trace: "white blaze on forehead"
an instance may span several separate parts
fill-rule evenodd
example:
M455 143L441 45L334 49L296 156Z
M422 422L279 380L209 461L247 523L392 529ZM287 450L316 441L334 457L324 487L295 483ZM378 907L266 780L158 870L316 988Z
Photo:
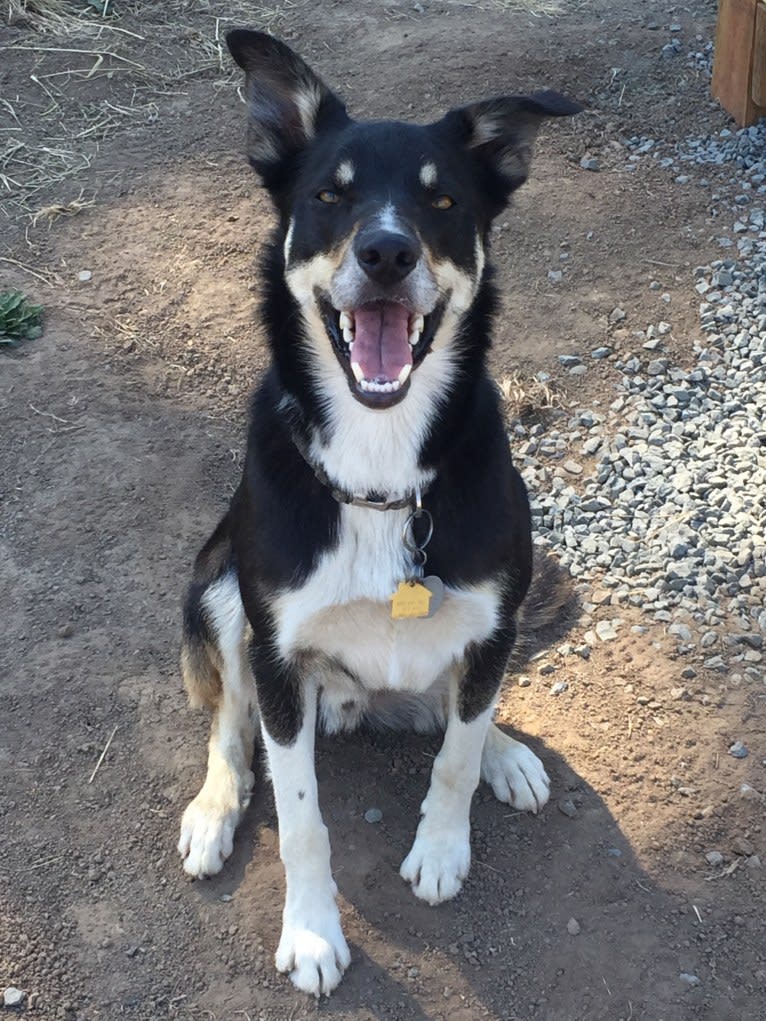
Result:
M437 179L437 170L435 164L431 162L428 162L421 165L419 177L423 186L427 188L432 188L436 185Z
M336 169L334 177L338 185L343 186L348 186L353 182L355 173L355 165L349 160L343 160Z
M399 232L401 228L399 219L397 215L396 210L392 203L387 203L378 214L376 218L381 229L392 232Z

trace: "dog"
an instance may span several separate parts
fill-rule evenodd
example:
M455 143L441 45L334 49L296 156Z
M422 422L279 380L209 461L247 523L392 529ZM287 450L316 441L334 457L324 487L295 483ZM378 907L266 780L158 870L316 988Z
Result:
M539 757L493 725L493 712L534 568L526 486L513 466L497 392L485 367L496 300L487 259L491 224L528 175L533 139L544 118L573 115L582 108L553 91L490 99L452 110L436 123L356 122L340 100L289 46L264 33L237 28L226 36L232 57L245 72L249 160L273 201L279 221L264 261L263 319L273 358L253 397L243 476L229 509L198 556L184 606L182 670L190 702L213 709L206 780L183 815L179 848L187 874L198 878L220 872L251 794L255 732L262 733L276 805L287 892L275 965L301 990L319 996L335 989L350 961L336 900L327 830L320 814L314 762L315 730L336 732L365 723L444 731L414 841L399 871L418 897L434 905L456 896L470 867L469 817L472 795L482 777L502 802L537 813L549 798L549 781Z

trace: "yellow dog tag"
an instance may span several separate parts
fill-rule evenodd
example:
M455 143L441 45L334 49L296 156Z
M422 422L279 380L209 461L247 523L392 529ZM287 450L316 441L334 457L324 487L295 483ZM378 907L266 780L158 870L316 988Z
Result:
M397 590L391 597L391 615L393 619L424 618L428 616L432 597L431 591L418 581L404 581L399 583Z

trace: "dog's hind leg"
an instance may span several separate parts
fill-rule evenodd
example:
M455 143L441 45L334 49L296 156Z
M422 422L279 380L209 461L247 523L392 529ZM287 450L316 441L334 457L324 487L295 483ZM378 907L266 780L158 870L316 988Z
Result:
M209 743L207 773L203 787L184 812L178 849L184 859L184 870L195 878L218 873L232 850L234 832L249 801L254 779L251 767L258 716L255 686L246 651L246 621L235 572L231 570L203 588L192 586L187 603L187 631L184 650L184 670L188 676L191 654L196 655L195 663L198 667L202 640L199 633L189 635L190 600L199 599L197 610L209 656L207 682L203 687L208 703L215 698L212 727ZM186 676L187 687L194 693L194 679Z
M481 761L481 778L490 785L497 798L519 810L537 813L549 799L550 782L541 760L526 746L503 733L495 724L490 724L484 744Z

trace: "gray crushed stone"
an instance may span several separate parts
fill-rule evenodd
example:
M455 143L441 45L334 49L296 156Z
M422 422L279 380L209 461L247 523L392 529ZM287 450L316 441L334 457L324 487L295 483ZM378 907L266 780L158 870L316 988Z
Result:
M629 356L611 363L617 371L613 399L604 410L581 409L535 434L531 445L523 426L514 427L514 455L531 493L535 543L552 549L575 577L610 593L610 604L638 606L659 623L676 625L672 633L681 649L704 648L705 667L718 671L734 661L750 680L762 677L762 636L766 629L766 118L752 128L689 139L673 146L643 137L627 139L632 161L654 159L676 177L717 171L710 199L724 256L694 270L688 285L698 293L702 341L694 345L691 365L676 365L663 352L663 338L673 331L672 322L661 321L635 334L635 349ZM587 353L561 355L559 361L565 370L582 363ZM710 50L701 47L694 59L708 60ZM589 357L606 357L600 349ZM575 478L574 465L583 469Z

